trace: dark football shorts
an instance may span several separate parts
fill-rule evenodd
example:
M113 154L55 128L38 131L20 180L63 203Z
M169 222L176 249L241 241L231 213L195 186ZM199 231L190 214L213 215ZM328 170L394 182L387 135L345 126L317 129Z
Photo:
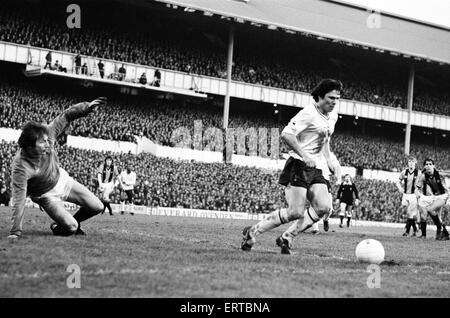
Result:
M289 185L306 188L308 189L312 184L326 184L329 192L331 192L331 187L329 181L324 178L321 170L314 167L307 167L305 163L301 160L289 157L279 178L279 183L285 186Z

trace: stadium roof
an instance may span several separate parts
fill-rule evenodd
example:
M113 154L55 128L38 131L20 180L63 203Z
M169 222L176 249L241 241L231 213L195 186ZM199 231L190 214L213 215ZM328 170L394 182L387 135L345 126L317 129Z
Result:
M365 48L373 48L380 52L386 51L395 54L443 63L450 64L450 29L445 27L410 19L403 17L381 12L378 19L369 11L365 8L333 1L321 0L168 0L155 0L164 3L186 8L187 12L196 10L231 18L238 22L252 22L272 28L280 28L314 35L321 39L326 39L359 45Z

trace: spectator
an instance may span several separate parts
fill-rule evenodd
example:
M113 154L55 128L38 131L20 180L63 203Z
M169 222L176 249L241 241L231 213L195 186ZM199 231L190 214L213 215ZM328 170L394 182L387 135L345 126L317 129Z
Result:
M67 74L67 68L63 67L60 63L59 65L59 61L57 59L53 68L53 69L61 72L66 72Z
M45 59L46 59L46 63L44 67L45 70L47 67L48 66L50 70L52 68L51 64L52 60L52 56L51 51L49 51L46 56Z
M88 75L88 68L87 63L84 63L81 69L82 76L83 75Z
M154 75L154 77L153 86L160 87L161 77L161 73L158 68L157 70L156 68Z
M104 63L103 65L102 60L100 60L98 64L97 64L100 76L103 80L105 72L104 67Z
M147 82L146 73L144 73L146 72L142 73L141 78L140 76L139 83L145 85L147 84Z
M125 79L126 75L126 70L124 66L124 64L122 64L121 68L120 66L118 73L119 71L119 80L122 81Z
M79 51L75 57L75 68L76 74L79 74L81 67L82 62L80 52L79 54Z

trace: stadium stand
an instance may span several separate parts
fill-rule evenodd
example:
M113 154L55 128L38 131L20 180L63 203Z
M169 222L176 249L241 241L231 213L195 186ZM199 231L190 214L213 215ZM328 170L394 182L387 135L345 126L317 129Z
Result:
M108 109L101 109L95 118L89 116L83 120L72 123L67 134L84 137L135 142L135 136L143 135L158 144L165 146L175 146L177 141L171 137L175 128L186 127L194 136L194 120L202 120L203 134L208 127L220 128L222 124L222 110L204 101L199 102L183 100L179 101L169 101L141 96L116 96L110 96ZM38 84L2 82L0 86L0 127L19 129L26 121L33 120L44 122L55 117L63 108L89 98L90 91L82 93L72 89L55 91L50 88L42 87ZM338 129L332 139L332 147L343 165L366 169L393 171L399 171L404 168L403 140L363 134L356 131L346 131ZM261 127L283 129L286 123L279 123L274 116L261 112L256 117L239 108L235 108L230 115L230 127L247 129L253 127L257 129ZM421 143L412 143L411 149L420 162L431 153L441 169L450 169L450 153L448 145L437 145ZM281 154L286 151L285 144L281 143ZM244 152L248 155L250 150L247 146ZM204 139L203 146L209 141ZM189 147L194 147L192 142Z
M104 13L101 17L95 15L96 10L87 10L83 14L83 29L68 29L64 24L67 18L56 7L43 4L33 7L7 2L2 7L0 14L0 40L97 57L202 75L224 78L226 67L226 42L223 28L201 24L184 27L186 22L175 18L128 7L122 11L119 4L110 4L96 8ZM236 37L233 80L305 92L309 92L321 78L332 77L341 79L345 87L343 98L395 107L406 108L406 92L407 68L397 61L381 63L359 55L349 57L350 50L344 52L337 47L324 44L319 48L305 39L298 44L289 34L263 32L242 28ZM450 116L450 99L448 83L444 81L433 81L435 74L424 71L417 79L414 110ZM55 16L50 22L45 16ZM265 46L267 42L274 43L269 47ZM150 21L144 25L141 21Z

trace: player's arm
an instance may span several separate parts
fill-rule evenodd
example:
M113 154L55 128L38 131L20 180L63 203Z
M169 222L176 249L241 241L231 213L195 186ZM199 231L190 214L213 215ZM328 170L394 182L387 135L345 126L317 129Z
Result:
M299 143L297 137L300 133L307 129L310 124L312 120L311 116L306 112L302 109L296 116L292 118L288 125L284 128L281 135L281 139L296 153L302 158L306 165L310 167L314 167L315 163L309 155L301 148Z
M102 180L103 168L104 168L102 163L98 168L97 171L97 178L99 187L101 187L103 183Z
M339 187L338 192L336 198L336 200L339 204L343 190L343 185L342 183Z
M342 169L340 164L335 154L331 152L330 147L330 138L327 138L327 140L324 145L323 150L322 150L327 162L328 168L332 171L335 176L337 180L337 184L341 184L342 174Z
M399 176L399 178L395 183L395 184L397 187L400 193L404 193L404 190L402 186L402 182L404 182L405 172L406 171L402 171Z
M12 222L12 226L10 230L10 236L7 238L17 238L21 236L22 232L22 226L24 214L24 209L26 200L28 176L28 173L25 166L18 164L14 164L12 175L12 199L13 197L12 216L11 220Z
M352 190L355 196L355 205L358 206L360 202L359 195L358 191L355 184L353 182L352 184Z
M90 102L84 102L76 104L72 106L65 110L52 121L49 126L50 137L56 138L63 133L70 123L70 122L75 120L86 116L97 109L97 107L101 106L106 104L106 97L100 97Z
M419 178L418 178L416 183L415 194L418 199L423 195L423 188L425 185L425 179L423 174L421 174Z

